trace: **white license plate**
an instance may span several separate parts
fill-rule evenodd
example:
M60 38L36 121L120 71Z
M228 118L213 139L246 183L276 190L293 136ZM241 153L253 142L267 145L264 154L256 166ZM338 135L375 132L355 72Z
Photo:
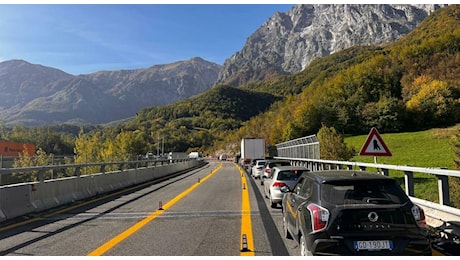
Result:
M388 240L372 240L370 241L354 241L354 248L359 251L360 250L392 250L393 248L393 242Z

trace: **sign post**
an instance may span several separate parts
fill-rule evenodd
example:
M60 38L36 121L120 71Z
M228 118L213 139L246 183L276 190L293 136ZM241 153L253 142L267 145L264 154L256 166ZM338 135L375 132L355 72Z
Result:
M377 156L392 156L392 154L383 140L380 135L378 131L375 127L373 127L370 132L365 142L360 151L359 155L362 156L374 156L374 163L377 163Z

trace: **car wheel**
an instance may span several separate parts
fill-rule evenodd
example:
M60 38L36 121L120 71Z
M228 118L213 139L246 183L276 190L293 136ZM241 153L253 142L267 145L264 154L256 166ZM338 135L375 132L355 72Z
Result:
M284 213L283 216L283 234L284 238L288 239L292 239L292 237L288 230L287 226L286 217L286 213Z
M312 254L307 248L306 240L304 235L302 234L300 235L299 244L300 252L301 256L311 256Z

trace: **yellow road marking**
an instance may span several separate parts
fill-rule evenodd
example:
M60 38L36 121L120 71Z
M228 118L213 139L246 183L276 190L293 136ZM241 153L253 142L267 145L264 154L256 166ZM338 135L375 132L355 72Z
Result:
M90 256L100 256L140 229L154 219L160 215L180 200L196 188L202 183L209 179L213 175L217 172L222 168L222 164L215 168L212 172L202 179L201 179L199 183L196 183L186 190L164 205L163 204L162 210L157 210L147 217L132 226L98 248L87 255Z
M242 189L242 205L241 228L241 241L240 245L243 245L243 235L246 235L247 251L241 251L240 256L255 256L254 250L254 246L252 230L252 224L251 219L250 206L248 186L245 175L240 167L236 165L241 175Z

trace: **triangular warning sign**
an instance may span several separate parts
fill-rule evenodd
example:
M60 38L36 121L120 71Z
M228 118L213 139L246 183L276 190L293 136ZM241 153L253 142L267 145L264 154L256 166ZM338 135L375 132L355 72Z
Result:
M359 154L361 156L392 156L391 152L390 151L387 147L376 128L374 128L376 127L372 128Z

